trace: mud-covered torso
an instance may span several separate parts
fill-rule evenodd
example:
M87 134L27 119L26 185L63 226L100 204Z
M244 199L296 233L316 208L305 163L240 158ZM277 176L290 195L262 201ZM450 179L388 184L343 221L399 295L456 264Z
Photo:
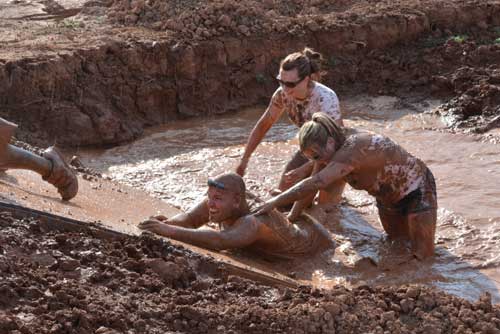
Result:
M274 258L292 259L316 253L329 248L333 247L333 242L328 232L317 222L311 217L303 214L298 221L293 223L289 222L285 215L276 211L273 211L268 214L256 217L260 223L260 232L261 238L251 245L249 249Z
M258 226L259 238L251 245L245 248L249 250L270 258L285 259L292 259L301 257L334 247L334 244L328 231L312 217L307 215L302 215L298 221L293 223L289 222L285 215L273 209L271 213L251 217ZM263 202L253 195L247 193L248 201L250 208L257 206Z
M311 120L314 113L318 112L322 112L327 114L335 120L341 120L341 115L338 98L334 91L318 82L312 82L312 87L309 96L303 100L297 100L287 95L281 87L276 90L272 98L271 103L284 111L292 122L299 127L300 127L306 122Z
M354 170L343 178L355 189L365 190L382 203L390 204L396 202L414 190L416 190L425 174L427 169L424 163L410 154L400 146L387 137L369 132L357 132L351 131L342 147L334 154L333 161L350 165Z

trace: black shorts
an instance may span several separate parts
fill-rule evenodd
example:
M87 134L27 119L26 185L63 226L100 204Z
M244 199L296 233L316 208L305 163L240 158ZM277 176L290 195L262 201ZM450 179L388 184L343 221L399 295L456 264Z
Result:
M437 208L437 196L435 180L431 171L427 168L424 176L418 188L407 195L396 203L391 205L384 205L377 200L377 205L379 213L406 216L413 213L418 213L432 210Z

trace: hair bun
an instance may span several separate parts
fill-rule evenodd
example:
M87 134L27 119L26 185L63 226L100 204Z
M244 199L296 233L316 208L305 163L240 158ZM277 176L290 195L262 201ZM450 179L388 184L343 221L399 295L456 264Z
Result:
M318 52L317 52L310 48L306 47L305 47L303 51L303 54L311 60L320 60L322 59L322 55Z

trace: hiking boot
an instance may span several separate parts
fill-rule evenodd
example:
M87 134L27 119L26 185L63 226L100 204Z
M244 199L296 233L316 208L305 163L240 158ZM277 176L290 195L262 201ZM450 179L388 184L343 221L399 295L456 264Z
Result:
M53 145L45 150L42 154L43 157L51 161L52 165L51 172L42 178L56 187L63 200L67 201L75 197L78 191L78 180L75 173L65 161L61 153Z

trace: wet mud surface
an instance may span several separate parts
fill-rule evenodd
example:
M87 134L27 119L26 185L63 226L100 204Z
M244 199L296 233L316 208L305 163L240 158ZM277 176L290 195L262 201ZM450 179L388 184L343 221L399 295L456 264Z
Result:
M151 236L104 238L87 231L76 233L53 230L28 217L20 221L3 211L0 215L0 290L3 297L0 301L0 333L163 333L170 331L197 333L260 333L264 332L311 333L358 333L362 332L385 333L497 333L500 329L500 308L491 305L491 298L487 293L474 303L426 287L408 286L379 288L364 286L349 290L340 286L325 290L306 287L295 289L277 289L225 274L223 269L210 259Z

